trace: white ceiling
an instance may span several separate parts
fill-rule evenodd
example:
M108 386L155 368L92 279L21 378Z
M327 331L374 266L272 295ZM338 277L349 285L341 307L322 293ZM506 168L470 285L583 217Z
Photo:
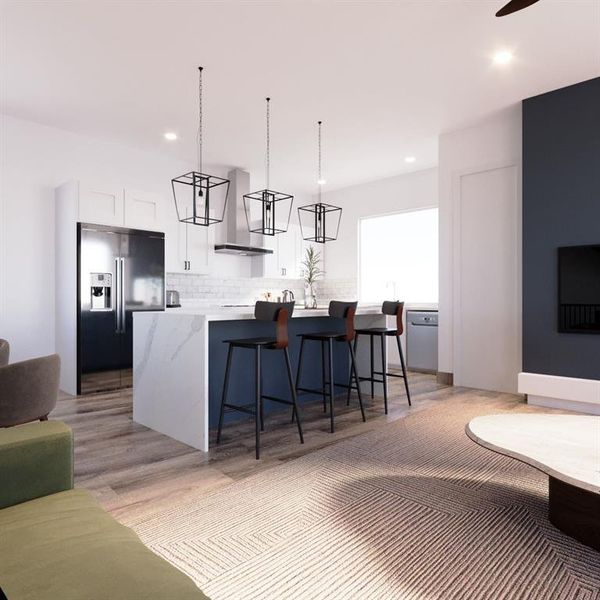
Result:
M3 2L2 112L65 129L195 160L197 65L205 66L205 162L247 168L253 173L253 188L263 186L264 144L264 96L272 96L272 187L295 194L314 190L316 177L316 120L324 120L324 167L329 189L436 165L438 133L470 124L488 114L533 95L600 75L600 0L543 0L518 14L500 19L493 16L504 0L434 0L371 2L281 1L277 2L123 1ZM499 48L513 49L517 59L504 69L491 65L491 55ZM164 141L163 132L173 130L181 136L176 143ZM409 166L403 160L413 154L418 160Z

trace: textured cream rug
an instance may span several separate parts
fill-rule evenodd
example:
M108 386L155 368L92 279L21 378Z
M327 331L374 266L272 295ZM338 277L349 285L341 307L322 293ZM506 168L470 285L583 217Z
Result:
M213 600L286 599L330 600L467 598L472 599L600 599L600 554L560 533L547 521L547 477L528 466L479 447L464 435L465 424L474 416L506 411L506 402L499 404L482 396L474 401L472 392L467 400L456 397L366 434L335 445L243 480L133 525L145 544L192 577ZM512 411L532 412L531 408L515 403Z

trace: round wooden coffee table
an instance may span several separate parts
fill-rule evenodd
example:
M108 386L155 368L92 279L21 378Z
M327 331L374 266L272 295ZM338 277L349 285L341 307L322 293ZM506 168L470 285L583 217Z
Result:
M473 418L466 427L466 434L476 443L491 450L527 463L549 475L549 521L566 534L595 549L600 551L600 417L580 415L534 414L499 414Z

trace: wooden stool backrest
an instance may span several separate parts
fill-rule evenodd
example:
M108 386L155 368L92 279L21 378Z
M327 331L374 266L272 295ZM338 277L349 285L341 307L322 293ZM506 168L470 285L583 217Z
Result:
M382 307L382 312L383 314L396 317L396 327L398 335L402 335L403 331L403 321L402 319L404 306L404 302L396 301L384 301Z
M276 341L275 348L282 349L288 347L289 340L287 324L288 320L293 315L295 301L285 303L281 302L275 302L257 301L255 305L255 319L261 321L274 321L276 324Z

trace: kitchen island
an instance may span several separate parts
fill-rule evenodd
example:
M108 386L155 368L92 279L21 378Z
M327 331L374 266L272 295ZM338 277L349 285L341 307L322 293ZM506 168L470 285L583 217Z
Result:
M148 311L134 313L133 338L133 417L134 421L203 451L209 449L209 428L215 428L218 422L227 351L224 340L274 335L274 324L254 320L253 307L246 307L188 308L168 309L163 312ZM292 366L296 371L300 343L297 334L301 332L335 330L340 327L339 321L328 316L327 308L317 309L296 308L289 322L290 350ZM253 352L237 348L234 353L228 402L244 405L254 402ZM281 352L265 352L263 360L264 393L276 396L291 397ZM301 386L315 388L321 388L320 344L308 341L305 348ZM380 327L385 325L385 319L379 305L358 307L355 319L355 327ZM348 382L349 360L345 344L335 344L334 364L336 382ZM361 344L357 354L359 374L369 372L368 344ZM283 408L266 401L264 414ZM300 407L307 399L313 400L320 396L301 394L299 398ZM241 416L227 412L224 433L228 421ZM380 371L381 361L379 353L375 353L375 366ZM376 394L382 394L381 384L376 384Z

